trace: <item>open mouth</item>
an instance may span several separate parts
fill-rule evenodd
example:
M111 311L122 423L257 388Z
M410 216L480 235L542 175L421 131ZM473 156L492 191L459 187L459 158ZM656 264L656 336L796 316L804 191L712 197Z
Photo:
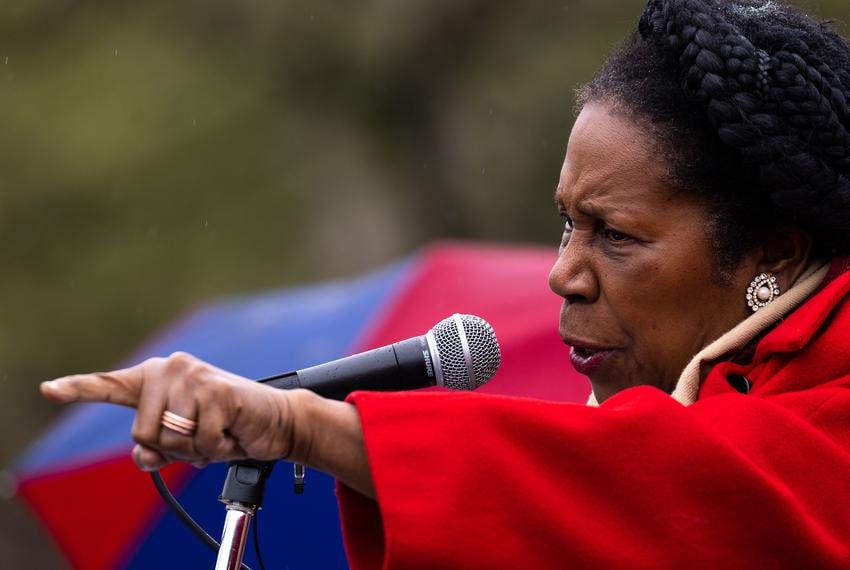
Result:
M586 375L592 374L600 365L604 363L613 352L611 349L591 349L586 347L576 346L571 346L570 351L570 360L576 370L580 373Z
M601 351L582 347L575 346L573 349L579 358L584 358L584 359L588 358Z

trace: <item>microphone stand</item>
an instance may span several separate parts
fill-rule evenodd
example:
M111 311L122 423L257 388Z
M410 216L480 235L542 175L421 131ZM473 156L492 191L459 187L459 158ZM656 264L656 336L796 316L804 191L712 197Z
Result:
M218 500L226 505L226 515L216 563L215 570L241 570L247 536L251 522L256 513L262 506L266 481L274 466L274 461L239 460L228 463L228 470L221 495ZM275 388L288 389L299 387L296 370L256 380L261 383L268 383ZM295 464L295 493L302 494L304 487L304 467Z
M363 353L301 370L287 372L256 380L278 389L307 388L326 398L344 400L354 387L376 391L393 391L437 385L456 390L475 389L490 379L500 364L499 346L491 326L478 316L456 314L439 322L427 334ZM227 476L219 500L226 505L226 516L215 570L240 570L250 523L262 503L265 485L275 463L250 460L229 462ZM296 494L304 493L304 465L294 464L294 490ZM448 350L442 359L439 350L441 343ZM474 341L472 351L468 339L470 332ZM478 365L483 365L483 374L477 376ZM444 379L443 365L450 374Z
M277 389L308 388L323 397L343 401L355 385L360 389L383 391L427 386L442 380L435 342L430 331L427 336L416 337L349 357L300 370L287 372L256 380ZM273 463L246 460L229 463L227 478L219 500L226 504L227 513L215 570L239 570L244 552L245 542L251 520L261 506L266 479L271 471ZM296 494L302 494L304 487L304 465L294 466L294 489Z
M237 570L241 568L247 536L251 521L262 505L266 481L274 466L274 462L266 461L241 460L229 463L227 476L219 500L226 505L226 515L215 570Z
M423 386L436 383L435 372L440 375L440 368L432 363L432 355L436 350L425 337L416 337L392 345L372 350L355 356L297 371L292 371L256 380L277 389L292 389L308 386L323 397L342 401L353 390L350 376L358 379L357 384L361 389L382 390L399 389L399 379L412 378L415 382L408 387L419 387L419 378L429 379ZM219 500L226 504L226 516L215 570L239 570L242 562L246 540L251 521L262 504L265 483L274 463L248 460L229 462L227 477ZM304 487L304 466L296 464L294 468L294 489L296 494L302 494ZM348 375L339 375L340 364L345 359ZM412 367L400 367L400 361L413 363Z

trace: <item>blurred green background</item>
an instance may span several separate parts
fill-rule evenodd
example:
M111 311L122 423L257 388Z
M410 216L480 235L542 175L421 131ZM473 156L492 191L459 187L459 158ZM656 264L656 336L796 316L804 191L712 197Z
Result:
M110 368L155 331L195 304L224 296L361 273L442 237L556 244L562 228L550 201L572 120L573 92L636 23L643 0L539 0L525 3L500 0L376 0L321 2L258 0L111 1L6 0L0 10L0 466L8 464L60 410L38 397L37 382L66 373ZM0 501L0 545L5 567L60 568L64 566L23 508L14 502ZM850 21L847 0L797 3L819 17Z

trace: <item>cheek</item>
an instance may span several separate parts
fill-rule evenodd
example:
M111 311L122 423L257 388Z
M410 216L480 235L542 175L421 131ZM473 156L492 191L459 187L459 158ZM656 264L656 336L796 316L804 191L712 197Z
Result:
M624 328L645 334L647 330L654 331L664 328L669 321L680 319L692 308L694 299L698 295L703 284L697 274L696 267L685 269L675 269L675 264L665 264L653 262L633 263L607 278L612 283L616 282L616 286L609 287L609 299L616 312L622 315Z
M614 312L619 315L621 329L630 339L635 365L666 377L678 374L689 359L707 342L716 338L714 331L724 327L715 323L728 320L717 308L729 305L728 291L722 291L710 281L710 269L702 264L669 258L671 263L647 263L641 266L633 266L628 280L623 281L623 289L612 294Z

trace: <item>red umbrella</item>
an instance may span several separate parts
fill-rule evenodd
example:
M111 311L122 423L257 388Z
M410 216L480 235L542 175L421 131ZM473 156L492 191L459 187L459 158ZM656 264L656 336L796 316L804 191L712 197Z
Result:
M194 311L147 344L128 364L181 349L247 377L260 377L322 362L424 333L439 320L455 312L479 315L494 325L502 350L502 369L481 391L563 401L585 401L590 385L570 367L566 350L556 333L560 300L548 290L546 278L556 252L549 248L446 243L432 246L400 262L360 278L218 302ZM74 406L11 467L19 479L19 495L41 520L74 567L91 569L175 567L211 568L215 559L164 507L146 475L137 471L129 458L132 411L104 404ZM261 544L266 562L275 567L345 567L331 478L310 472L305 496L292 495L290 470L278 466L269 481L264 509L260 516ZM212 466L200 471L178 464L164 471L164 476L188 511L215 537L222 527L224 507L216 500L225 476L223 466ZM245 561L251 565L255 559L249 550Z

